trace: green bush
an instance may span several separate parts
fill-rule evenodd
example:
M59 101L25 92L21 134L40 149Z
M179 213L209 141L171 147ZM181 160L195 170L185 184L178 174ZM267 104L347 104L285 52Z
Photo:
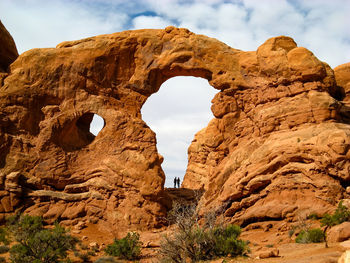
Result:
M240 255L244 255L247 251L247 245L245 241L237 239L233 237L229 237L227 238L217 238L215 245L215 257L225 256L229 256L230 255L232 257Z
M290 229L288 232L288 234L290 238L294 235L295 231L295 229Z
M10 242L8 231L4 228L2 228L4 227L0 228L0 244L3 244L1 245L0 246L0 254L3 254L8 252L9 251L9 247L8 246ZM4 257L0 257L0 263L6 263L6 259Z
M244 255L249 251L247 242L238 239L241 233L240 227L236 225L231 225L215 224L216 217L210 216L212 222L206 222L201 226L198 224L199 216L195 206L191 205L184 206L180 204L175 204L173 210L169 212L170 217L170 221L176 225L176 230L169 235L164 235L159 252L162 262L174 262L179 263L191 261L192 262L197 262L201 260L209 260L224 256L229 256L234 257L240 255Z
M297 243L304 243L302 244L309 243L319 243L324 241L325 240L325 236L323 231L321 229L317 228L316 229L312 229L308 230L307 231L303 230L299 233L295 241Z
M322 225L325 226L331 227L342 223L346 221L349 221L350 217L350 212L347 207L342 204L343 203L341 200L341 203L340 201L336 210L333 215L325 214L321 220Z
M322 218L317 214L315 213L312 213L306 217L308 218L306 219L310 219L317 220Z
M168 262L182 262L187 258L191 259L192 262L203 260L208 260L226 256L234 257L240 255L245 255L248 251L247 242L239 239L238 238L241 232L240 227L235 225L229 225L226 227L218 226L212 229L205 229L198 227L193 227L189 232L183 232L179 231L172 236L165 236L161 245L160 253L163 258L163 261Z
M88 252L81 252L75 251L74 254L74 256L78 258L83 262L91 262L90 258L91 256L92 255Z
M0 254L3 254L8 252L9 251L9 247L7 246L0 246Z
M0 230L0 244L2 243L4 245L9 245L10 241L9 243L9 234L7 230L6 229L6 228L1 227Z
M107 246L105 250L106 254L116 257L120 259L134 260L139 258L141 253L141 243L139 240L139 234L135 232L129 232L126 237L125 237L121 239L115 239L113 243Z
M321 220L321 226L323 226L325 227L323 233L324 231L325 241L325 247L328 247L327 239L326 235L326 231L330 228L334 226L350 220L350 212L347 207L343 205L343 201L340 201L336 210L333 215L327 214L325 214Z
M246 242L236 239L240 236L241 232L241 228L239 226L235 225L229 225L226 227L218 227L214 228L213 235L214 233L214 241L215 245L214 252L215 250L214 256L225 256L229 255L233 256L242 255L246 253L247 251L247 246Z
M224 227L221 226L217 227L214 228L214 234L217 236L224 238L224 239L231 238L231 237L236 239L237 238L240 236L241 232L241 228L237 225L235 225L229 224L228 226Z
M65 262L68 258L67 252L70 250L75 250L75 247L78 242L76 238L68 234L66 230L57 224L51 229L44 228L42 218L40 217L33 217L26 215L24 216L14 216L8 220L8 228L17 243L10 248L10 259L12 263L58 263Z

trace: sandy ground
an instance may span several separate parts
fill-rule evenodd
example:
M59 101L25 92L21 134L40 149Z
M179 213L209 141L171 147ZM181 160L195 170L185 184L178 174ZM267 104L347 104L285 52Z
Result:
M283 263L337 263L340 256L346 249L338 243L333 243L329 244L329 248L325 248L325 243L311 244L298 244L294 242L295 236L289 237L288 232L274 231L280 229L283 222L275 222L274 226L267 230L263 224L257 229L250 229L242 233L241 238L250 242L249 246L251 251L249 257L241 258L231 258L219 259L211 262L219 263L240 262ZM103 248L108 244L112 243L114 238L113 233L104 226L94 225L90 224L77 235L81 239L85 237L84 243L88 245L93 242L98 243L101 247L100 252L92 259L96 259L104 255ZM156 254L157 247L165 229L141 233L141 240L147 248L143 249L144 258L140 260L141 263L158 262ZM275 248L279 249L279 256L274 258L258 259L258 255L265 250L273 249Z
M254 258L245 258L228 260L225 262L258 262L265 263L269 262L274 263L332 263L337 263L339 258L345 249L337 244L331 244L329 248L325 248L324 243L316 244L302 244L290 243L276 246L279 250L279 257L273 258L260 259Z

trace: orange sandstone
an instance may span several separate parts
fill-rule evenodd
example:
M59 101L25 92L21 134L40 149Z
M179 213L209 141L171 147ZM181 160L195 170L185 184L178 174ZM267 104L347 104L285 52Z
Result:
M200 201L202 213L214 210L224 214L227 221L245 224L261 220L294 218L301 213L322 212L333 209L339 199L347 196L344 187L349 183L349 147L350 139L349 112L342 102L343 96L342 89L336 83L332 68L318 60L309 50L297 46L293 39L284 36L268 39L255 53L234 49L215 39L193 33L185 29L169 27L163 30L138 30L98 36L59 44L56 48L32 49L20 55L11 65L0 87L0 156L1 198L0 213L9 213L20 207L27 213L41 215L50 222L58 219L69 225L79 221L102 222L113 230L125 228L149 228L161 226L168 206L168 201L164 189L164 175L161 165L163 159L157 152L155 134L142 119L140 109L149 96L158 91L163 82L174 76L192 76L205 78L219 92L213 99L212 111L215 117L207 127L198 132L189 148L189 163L182 187L206 190ZM105 119L105 126L96 138L88 131L94 113Z

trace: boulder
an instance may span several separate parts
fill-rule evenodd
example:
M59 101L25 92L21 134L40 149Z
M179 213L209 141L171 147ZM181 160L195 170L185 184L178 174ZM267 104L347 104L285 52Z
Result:
M346 250L341 256L338 261L338 263L350 263L350 250Z
M279 255L279 250L276 248L272 248L268 249L264 249L261 251L259 251L258 258L261 259L269 258L274 257L278 257Z
M350 240L347 240L340 243L340 245L341 247L347 249L345 250L350 250Z
M341 242L350 239L350 222L345 222L343 223L335 226L331 228L327 234L328 242Z
M85 205L82 201L81 203L72 204L68 205L64 211L61 215L61 218L64 219L72 219L81 217L85 216L86 212L85 209Z
M47 222L52 223L59 219L63 212L65 211L67 204L61 202L59 203L51 204L49 209L48 210L44 215L43 213L43 219Z

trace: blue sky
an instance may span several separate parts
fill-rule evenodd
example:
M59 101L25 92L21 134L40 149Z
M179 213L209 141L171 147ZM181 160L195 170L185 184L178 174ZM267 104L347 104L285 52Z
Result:
M309 49L321 60L333 67L350 61L350 0L201 0L179 0L69 0L0 0L0 18L14 38L20 53L32 48L56 46L59 42L132 29L151 28L163 28L169 25L187 28L193 32L216 38L235 48L246 50L255 50L267 39L274 36L283 35L291 36L299 45ZM178 77L169 80L162 85L160 92L151 96L142 109L143 118L157 134L159 152L165 157L163 168L169 179L168 186L174 176L182 177L186 168L187 149L195 133L205 126L213 116L210 110L210 101L216 92L205 80L186 77ZM196 102L192 101L195 96Z

